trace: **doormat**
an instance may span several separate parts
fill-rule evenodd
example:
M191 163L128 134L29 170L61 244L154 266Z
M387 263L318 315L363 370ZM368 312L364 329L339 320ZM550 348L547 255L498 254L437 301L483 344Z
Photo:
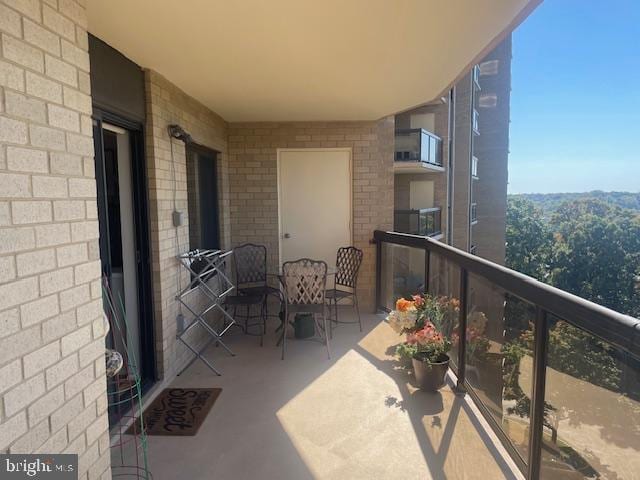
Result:
M181 436L194 436L197 432L222 390L221 388L190 388L186 389L176 388L164 389L144 411L142 416L146 433L148 435ZM140 432L140 422L138 418L129 428L126 433L132 435Z

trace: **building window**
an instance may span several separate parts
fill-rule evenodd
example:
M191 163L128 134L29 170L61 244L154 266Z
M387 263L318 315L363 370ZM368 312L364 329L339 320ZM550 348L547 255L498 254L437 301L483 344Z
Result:
M496 93L484 93L479 96L478 103L479 107L484 108L495 108L497 105L497 101L498 99Z
M187 185L189 233L190 250L197 249L220 249L219 232L217 188L217 152L198 146L188 145L187 150Z
M496 60L491 60L483 62L479 65L479 72L480 76L488 76L497 75L499 71L499 60L495 59Z
M473 156L472 159L472 166L471 170L472 176L474 179L478 179L478 158L475 156Z

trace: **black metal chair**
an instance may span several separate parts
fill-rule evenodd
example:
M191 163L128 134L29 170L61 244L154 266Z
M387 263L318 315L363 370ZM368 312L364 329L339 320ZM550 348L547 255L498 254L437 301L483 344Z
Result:
M263 345L263 341L266 330L266 313L265 308L264 295L248 295L241 294L237 295L230 295L225 298L223 304L225 308L232 307L234 320L238 317L237 308L243 306L247 309L245 315L241 315L244 319L244 326L237 324L241 327L245 334L260 336L260 344ZM251 315L251 307L258 306L260 307L260 311L259 315ZM259 333L254 333L250 331L251 328L259 325L260 329ZM250 319L256 318L260 319L258 323L250 323Z
M351 299L357 315L360 331L362 331L362 324L358 306L357 289L357 282L359 269L361 265L363 257L363 251L352 246L339 248L337 254L335 280L334 288L330 289L326 291L326 297L329 305L333 304L335 317L330 319L331 325L341 323L347 324L356 323L355 321L340 321L338 318L338 303L346 299Z
M289 324L289 314L308 313L313 314L316 331L324 338L329 360L331 357L329 339L329 332L327 326L327 307L325 295L328 265L324 262L305 258L295 261L285 262L282 267L281 281L283 286L284 298L284 316L282 326L282 359L284 359L286 344L287 328ZM322 319L322 324L320 325L317 318L318 314Z
M269 315L267 306L269 296L277 298L281 306L282 304L282 295L280 289L269 285L268 282L270 276L267 272L267 255L266 246L248 243L239 246L233 249L236 286L238 291L242 295L247 295L252 296L259 295L263 297L265 316L279 317L279 314Z

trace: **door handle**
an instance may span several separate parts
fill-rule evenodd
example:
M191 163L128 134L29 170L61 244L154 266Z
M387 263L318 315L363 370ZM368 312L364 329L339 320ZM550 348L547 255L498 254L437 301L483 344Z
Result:
M284 233L283 238L287 239L291 238L291 235L288 233Z

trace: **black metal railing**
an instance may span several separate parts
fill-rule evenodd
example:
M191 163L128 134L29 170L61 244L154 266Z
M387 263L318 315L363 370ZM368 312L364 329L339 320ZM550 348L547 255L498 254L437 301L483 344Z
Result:
M433 208L420 209L398 210L394 210L394 229L396 232L427 236L436 236L441 234L441 207L435 207Z
M457 389L469 394L526 477L535 480L542 478L622 478L635 469L640 449L638 438L640 409L640 320L614 311L538 281L525 275L426 237L393 232L374 231L377 248L376 298L379 310L393 309L395 299L423 291L445 299L458 310L451 317L448 334L455 340L451 355L452 370L457 376Z
M421 162L437 166L442 166L442 139L424 129L398 129L395 133L395 161Z

